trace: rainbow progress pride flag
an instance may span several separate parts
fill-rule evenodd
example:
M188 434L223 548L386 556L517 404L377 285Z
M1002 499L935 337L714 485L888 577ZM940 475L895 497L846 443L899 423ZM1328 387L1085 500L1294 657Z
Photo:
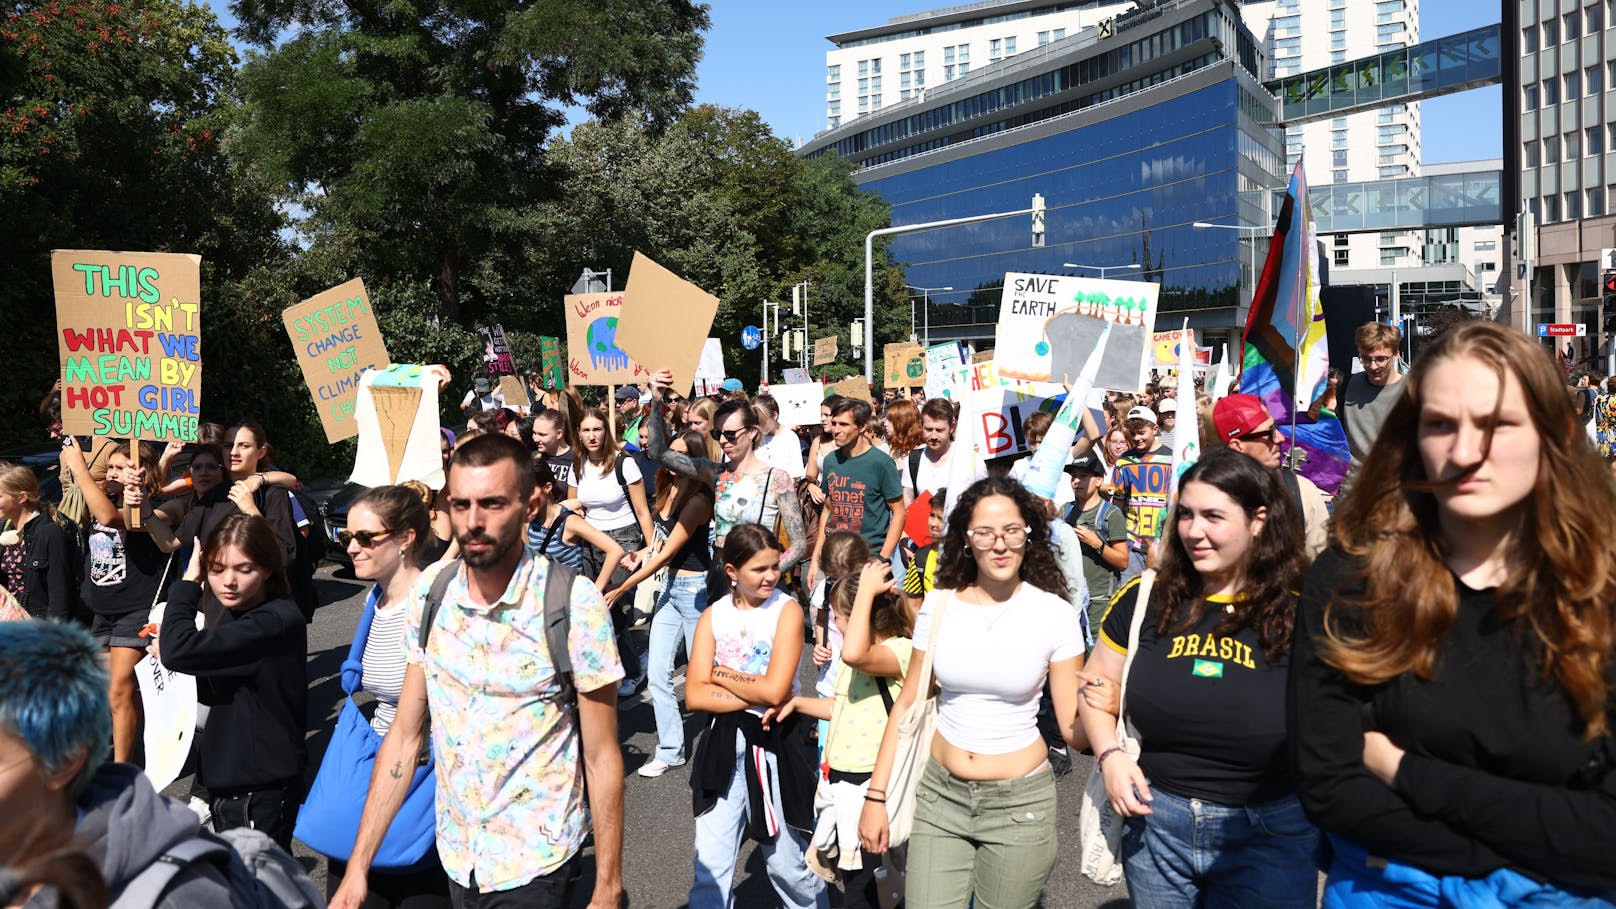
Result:
M1297 470L1332 496L1338 489L1351 459L1344 434L1335 416L1323 411L1315 422L1306 415L1307 408L1328 388L1328 349L1326 325L1320 297L1314 232L1308 219L1307 188L1302 162L1297 162L1275 228L1269 251L1255 291L1243 337L1244 351L1239 390L1260 397L1291 445L1303 451Z

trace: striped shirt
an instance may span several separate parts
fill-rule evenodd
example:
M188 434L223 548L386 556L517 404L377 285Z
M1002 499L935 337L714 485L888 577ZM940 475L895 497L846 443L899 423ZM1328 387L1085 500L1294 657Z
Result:
M372 729L379 735L385 737L395 716L407 666L402 638L408 611L404 602L385 609L379 609L375 613L362 655L363 688L375 696L377 703L376 711L371 720ZM372 600L379 598L380 586L375 586L369 595Z

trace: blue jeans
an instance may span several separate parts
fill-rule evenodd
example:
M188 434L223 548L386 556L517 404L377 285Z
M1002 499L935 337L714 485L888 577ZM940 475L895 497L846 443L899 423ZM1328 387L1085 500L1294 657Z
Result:
M647 658L648 668L648 686L659 738L654 758L672 764L682 763L686 758L683 719L673 680L677 652L682 637L688 659L695 629L706 603L706 575L670 577L656 604L651 623Z
M734 768L728 790L710 810L695 819L694 880L689 897L688 909L733 909L734 899L731 887L738 851L744 837L749 802L745 774L745 738L736 732ZM772 842L761 843L767 874L784 909L829 909L825 882L808 869L805 856L808 836L782 823ZM775 816L783 818L784 812L778 787L778 766L775 754L764 752Z
M1437 876L1393 859L1370 863L1367 849L1350 840L1330 834L1332 857L1323 898L1324 909L1503 909L1525 909L1529 907L1564 909L1604 909L1616 905L1616 893L1595 894L1571 892L1547 883L1540 883L1510 869L1499 869L1484 877Z
M1180 796L1153 786L1152 815L1126 819L1121 848L1128 889L1135 905L1144 909L1191 907L1242 909L1311 909L1317 904L1318 874L1316 855L1319 837L1294 796L1252 806L1227 806Z

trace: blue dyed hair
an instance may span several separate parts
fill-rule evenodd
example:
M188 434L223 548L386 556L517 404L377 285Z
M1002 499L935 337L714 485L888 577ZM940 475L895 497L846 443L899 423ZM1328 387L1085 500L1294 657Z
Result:
M63 623L33 620L7 624L5 631L6 644L0 650L0 729L19 738L48 774L56 772L80 755L85 755L84 765L68 789L72 796L79 794L106 758L112 728L108 692L109 678L100 649L83 629Z

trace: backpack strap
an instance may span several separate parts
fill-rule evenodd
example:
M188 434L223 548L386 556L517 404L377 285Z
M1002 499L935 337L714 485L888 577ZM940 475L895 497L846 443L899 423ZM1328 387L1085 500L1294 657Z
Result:
M626 499L628 498L628 483L626 479L623 466L625 457L624 453L620 451L614 456L614 471L615 477Z
M874 680L876 684L877 691L883 703L887 715L890 716L894 707L894 700L889 688L890 680L885 678L878 678Z
M547 571L543 604L544 633L552 664L561 686L560 703L569 704L576 700L569 646L571 594L578 573L573 569L554 560L546 559Z
M918 482L918 474L921 458L923 455L923 449L917 448L910 452L908 458L908 464L911 483L911 489L915 491L917 495L919 491Z
M538 550L540 554L547 553L550 542L558 531L565 526L566 521L572 514L570 509L562 507L556 518L548 527Z
M232 849L225 842L202 836L196 836L176 844L167 850L125 885L111 905L111 909L150 909L158 904L171 881L182 871L204 860L228 869Z
M439 611L448 586L458 572L462 563L462 559L455 559L444 566L434 578L424 604L422 620L418 632L418 642L423 652L426 647L435 618Z

